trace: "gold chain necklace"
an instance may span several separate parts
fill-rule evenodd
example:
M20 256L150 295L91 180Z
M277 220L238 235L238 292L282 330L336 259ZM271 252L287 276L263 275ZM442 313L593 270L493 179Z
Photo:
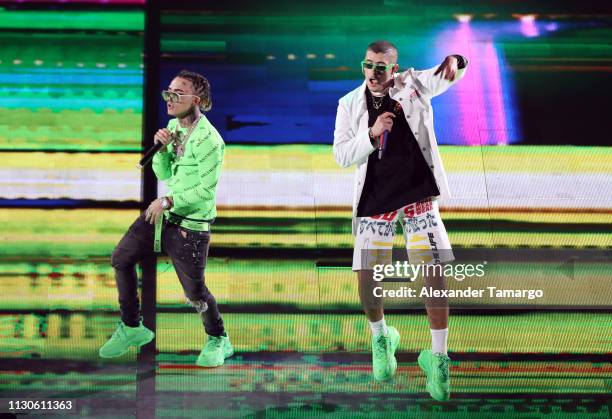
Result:
M185 149L185 145L189 138L202 116L200 115L191 125L182 140L180 135L179 128L180 124L178 123L174 133L175 139L173 142L173 146L177 156L177 160L184 156Z

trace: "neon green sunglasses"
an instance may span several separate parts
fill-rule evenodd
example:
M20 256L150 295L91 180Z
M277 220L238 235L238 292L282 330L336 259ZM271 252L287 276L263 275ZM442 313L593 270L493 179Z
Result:
M387 64L376 64L369 61L363 60L362 62L361 60L361 65L362 69L373 69L378 72L385 72L394 66L395 66L395 63Z

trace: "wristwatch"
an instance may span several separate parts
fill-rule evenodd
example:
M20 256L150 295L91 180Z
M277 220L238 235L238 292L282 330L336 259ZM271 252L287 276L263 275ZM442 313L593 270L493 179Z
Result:
M163 209L166 210L170 208L170 204L169 200L165 197L163 197L161 203Z

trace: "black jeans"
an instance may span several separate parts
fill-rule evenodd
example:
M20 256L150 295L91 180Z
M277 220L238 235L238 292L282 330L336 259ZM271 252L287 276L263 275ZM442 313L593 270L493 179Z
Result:
M162 233L162 253L167 254L171 259L186 296L189 302L201 316L205 331L208 335L217 336L224 334L224 325L214 297L205 285L204 274L210 239L210 232L201 232L185 229L177 225L164 221ZM136 264L146 258L154 255L154 225L146 222L143 213L130 227L118 244L112 254L111 263L114 268L122 320L127 325L131 327L137 326L141 318L137 287Z

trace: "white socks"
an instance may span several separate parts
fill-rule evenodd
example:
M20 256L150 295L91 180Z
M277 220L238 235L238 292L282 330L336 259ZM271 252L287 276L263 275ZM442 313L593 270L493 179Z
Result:
M432 353L441 353L447 355L448 328L443 329L430 329L432 338ZM385 335L386 337L388 334L388 329L384 317L380 321L374 322L369 322L370 326L373 336Z
M387 326L384 317L379 321L373 322L369 322L373 336L383 335L387 336L388 332Z
M447 354L447 348L448 328L444 329L430 329L432 338L432 353L440 353Z

